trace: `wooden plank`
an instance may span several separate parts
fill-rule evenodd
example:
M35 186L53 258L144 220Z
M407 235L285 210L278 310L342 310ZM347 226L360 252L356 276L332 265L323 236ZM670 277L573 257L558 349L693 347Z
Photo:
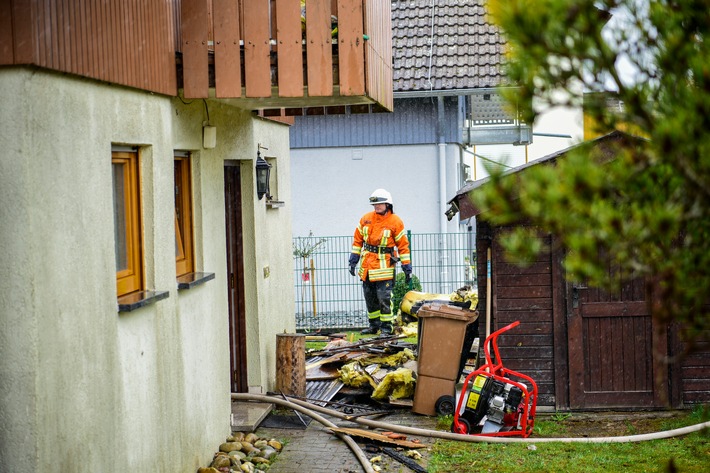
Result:
M515 333L517 334L506 334L499 337L499 347L512 347L510 348L526 346L545 346L552 347L552 333L547 333L536 335Z
M245 89L246 97L271 97L270 39L269 24L269 0L251 0L244 3L244 53L245 75Z
M553 236L550 236L550 247L555 249L550 253L551 270L551 279L553 307L552 315L553 321L551 328L553 335L554 367L554 378L555 408L560 409L569 407L569 377L567 363L568 358L567 339L567 314L571 312L568 303L565 276L563 265L565 254L562 249L562 245L558 245Z
M393 439L385 435L366 430L354 428L350 428L328 427L331 431L345 434L354 437L358 437L365 438L388 444L396 445L405 448L417 449L426 447L426 445L420 443L398 439Z
M147 11L143 11L137 7L136 3L131 2L131 8L130 15L139 26L143 33L144 41L140 38L136 38L141 47L140 62L136 65L138 66L133 80L136 81L139 87L150 87L151 84L160 84L159 78L160 74L158 69L159 65L158 57L155 53L155 45L158 41L156 35L158 32L158 19L161 18L156 9L157 5L156 2L149 2L147 6Z
M363 13L362 0L338 0L338 27L337 40L338 44L340 96L353 96L364 95L365 91L364 64Z
M101 45L99 41L99 32L100 28L98 6L90 2L88 4L90 11L88 17L87 40L88 57L87 70L89 77L97 77L100 66L100 57L102 56Z
M330 0L308 0L306 7L306 44L308 96L333 96L333 65L331 35L331 5Z
M498 296L501 299L513 299L546 298L551 298L552 294L552 289L551 285L542 286L528 285L517 287L504 287L497 284ZM524 280L527 278L523 276L519 279Z
M337 353L339 354L332 355L328 357L313 362L307 363L305 369L309 370L316 367L320 365L342 360L346 355L343 353Z
M5 1L0 2L0 65L9 65L14 64L14 37L16 33L13 28L13 2Z
M552 303L551 298L540 298L518 299L503 299L496 295L498 306L497 310L501 311L514 310L552 310Z
M99 10L100 20L99 40L102 46L101 50L102 52L101 63L98 78L102 80L110 80L113 76L114 71L113 64L115 57L114 52L111 46L110 35L110 4L102 3Z
M624 329L625 321L618 318L614 318L609 321L608 326L613 336L610 341L611 351L606 354L610 358L611 371L607 376L611 382L611 391L624 391L624 378L634 374L625 372L627 364L624 358ZM634 383L639 382L636 379Z
M502 287L515 287L531 285L536 286L551 285L551 275L548 273L541 273L537 274L527 274L523 279L517 275L500 275L497 281L497 286Z
M300 2L292 0L276 0L276 24L278 87L278 96L283 97L302 97L304 92L302 41Z
M609 317L647 317L650 315L648 305L644 302L592 302L583 304L582 317L588 318L593 317L600 317L604 318Z
M207 0L182 0L181 19L183 78L183 94L185 98L209 98L208 43Z
M338 379L340 376L337 366L306 366L306 381L326 380L333 379Z
M118 82L126 85L128 76L134 75L136 59L127 60L123 55L124 51L124 43L120 35L121 31L120 23L126 13L122 9L123 2L117 2L114 0L109 0L106 5L105 18L105 39L109 53L107 64L107 73L108 77L115 77Z
M517 276L529 274L544 274L549 275L551 272L550 261L533 263L527 266L523 266L505 261L506 260L499 259L500 262L499 273L504 274ZM503 256L500 254L499 258Z
M234 0L213 0L214 16L214 38L215 97L219 98L238 98L242 96L241 59L239 17L238 3Z
M542 309L544 310L507 311L503 311L497 314L496 317L501 326L505 326L519 319L522 323L551 323L553 320L553 315L551 311ZM483 308L479 302L479 309Z
M392 71L392 42L391 19L391 2L380 2L370 1L365 4L364 14L365 18L364 34L368 35L369 40L365 42L366 84L367 94L389 110L393 110Z
M175 66L176 46L181 42L178 25L178 21L174 18L179 16L177 9L176 3L169 2L161 7L161 15L162 21L159 22L158 38L163 40L155 45L155 54L158 59L158 66L161 73L161 79L157 90L168 95L177 95L177 71Z

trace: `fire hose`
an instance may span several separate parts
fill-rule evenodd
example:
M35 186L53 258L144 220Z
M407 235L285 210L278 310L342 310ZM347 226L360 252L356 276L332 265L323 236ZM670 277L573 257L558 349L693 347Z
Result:
M318 406L308 402L292 398L285 400L264 395L235 393L231 393L232 399L242 401L254 401L278 404L298 411L307 415L327 427L336 427L336 425L316 413L321 413L347 421L404 434L458 441L471 442L500 443L548 443L552 442L571 443L631 443L670 438L684 435L710 428L710 421L671 430L652 433L610 437L534 438L488 437L432 430L386 423L348 415L335 410ZM362 451L349 436L335 433L343 439L353 451L367 473L374 471Z
M313 410L286 400L263 395L236 393L231 394L232 399L243 401L254 401L272 403L287 407L307 415L313 419L327 427L337 427L336 425L318 414ZM364 453L353 439L349 436L338 432L333 432L344 441L353 452L366 473L376 473Z

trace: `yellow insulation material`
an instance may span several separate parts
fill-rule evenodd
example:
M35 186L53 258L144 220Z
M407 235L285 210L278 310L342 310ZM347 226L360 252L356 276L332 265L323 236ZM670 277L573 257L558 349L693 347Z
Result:
M338 370L341 380L345 385L353 387L360 387L368 385L374 389L378 386L368 373L365 372L359 362L355 361L344 365Z
M363 358L359 360L363 365L375 364L393 367L402 365L408 361L415 359L414 353L408 348L406 348L401 351L387 356L376 356Z
M409 398L413 397L415 386L415 381L412 375L412 371L405 368L400 368L387 374L380 384L375 389L371 397L379 400L391 398L398 399Z

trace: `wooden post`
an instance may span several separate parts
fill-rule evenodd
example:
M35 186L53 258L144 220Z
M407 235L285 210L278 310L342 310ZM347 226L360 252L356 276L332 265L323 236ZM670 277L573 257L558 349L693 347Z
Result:
M314 262L312 258L310 260L310 273L312 298L313 314L314 318L317 317L316 304L316 300L315 277L315 271Z
M276 389L286 395L305 397L306 393L305 350L305 335L301 334L277 334L276 347Z

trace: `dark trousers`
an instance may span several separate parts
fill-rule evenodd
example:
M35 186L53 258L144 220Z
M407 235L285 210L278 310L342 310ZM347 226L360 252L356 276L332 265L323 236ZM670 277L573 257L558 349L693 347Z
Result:
M376 281L374 282L367 280L363 282L363 292L367 308L369 321L372 322L378 321L385 322L391 322L393 318L391 303L391 296L393 288L393 280Z

